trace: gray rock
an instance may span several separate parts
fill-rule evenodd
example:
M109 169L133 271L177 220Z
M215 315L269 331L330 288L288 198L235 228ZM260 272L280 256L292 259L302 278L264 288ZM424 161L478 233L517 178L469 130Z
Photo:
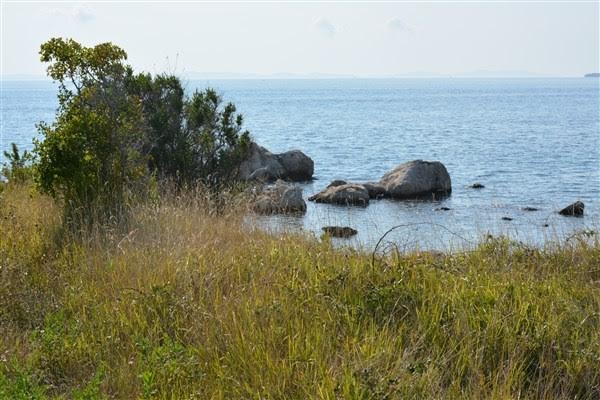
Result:
M333 180L327 187L327 188L332 187L338 187L336 186L346 185L348 182L341 180Z
M583 216L584 212L584 203L580 201L576 201L576 202L566 207L560 211L559 210L559 214L566 216Z
M347 184L330 185L322 191L308 198L309 201L314 201L318 203L324 203L344 205L348 205L367 206L369 203L369 193L363 186L358 184L346 183Z
M255 170L250 174L246 180L252 181L267 182L271 181L277 178L278 173L267 167L262 167Z
M408 199L427 198L438 199L450 195L451 191L451 179L444 165L436 160L432 162L420 160L415 160L400 165L382 177L379 184L385 191L385 197L389 197L397 199Z
M274 154L265 148L253 142L250 145L247 158L241 163L238 174L238 179L246 181L253 181L270 182L279 179L285 179L295 181L303 181L310 180L314 172L314 161L297 149L280 154Z
M261 214L292 213L302 213L306 212L306 204L302 196L302 188L293 184L287 183L279 179L275 184L264 187L262 191L258 194L252 204L252 208L254 212Z
M379 183L375 182L368 182L361 185L368 191L370 199L379 199L387 196L387 191L383 185Z
M324 232L332 237L344 238L348 238L357 234L359 232L358 231L350 227L331 226L327 226L322 228Z
M285 178L294 181L307 181L313 178L312 177L314 172L314 163L312 159L299 150L293 150L276 155L278 161L283 167L285 171Z
M283 175L285 171L275 155L263 147L253 142L250 145L247 158L241 163L238 175L241 180L250 180L271 181L276 179Z

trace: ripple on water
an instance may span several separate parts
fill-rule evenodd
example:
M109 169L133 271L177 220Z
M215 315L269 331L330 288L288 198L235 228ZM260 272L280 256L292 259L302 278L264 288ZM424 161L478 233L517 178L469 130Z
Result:
M364 210L310 203L305 217L266 217L259 223L280 230L307 230L319 236L321 226L343 224L357 228L360 234L346 242L370 248L391 226L411 224L388 235L397 245L407 247L411 245L444 249L481 238L487 233L513 235L523 240L538 244L570 235L573 231L599 226L600 184L600 124L598 112L600 105L597 81L583 79L478 79L316 80L212 80L211 85L215 87L244 114L247 127L260 144L277 153L298 147L314 159L317 180L303 187L306 198L334 180L373 181L398 164L415 159L440 160L448 167L454 190L450 198L441 203L377 201ZM55 88L49 83L26 84L14 82L5 86L2 95L4 106L2 152L15 140L22 148L31 148L36 123L41 120L52 121L56 107ZM585 218L568 218L557 215L556 211L578 199L586 203ZM477 180L487 187L480 191L465 189ZM534 205L540 212L524 214L520 208ZM190 89L207 86L205 81L188 83ZM448 212L434 211L440 204L452 209Z

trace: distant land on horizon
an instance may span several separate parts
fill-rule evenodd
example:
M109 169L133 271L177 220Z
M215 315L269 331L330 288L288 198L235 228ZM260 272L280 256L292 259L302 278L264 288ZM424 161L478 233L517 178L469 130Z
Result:
M176 73L174 74L189 80L224 79L311 79L396 79L419 78L506 78L578 78L582 75L556 75L544 74L526 71L497 71L478 70L464 73L446 74L422 71L389 75L334 74L326 73L308 73L304 74L296 73L282 72L270 74L246 73L220 72L201 72L195 71ZM6 74L0 77L1 81L52 81L47 77L42 75L28 74ZM586 77L599 77L600 73L590 73L583 75Z
M600 77L600 72L595 72L593 73L589 73L584 75L585 78L596 78Z

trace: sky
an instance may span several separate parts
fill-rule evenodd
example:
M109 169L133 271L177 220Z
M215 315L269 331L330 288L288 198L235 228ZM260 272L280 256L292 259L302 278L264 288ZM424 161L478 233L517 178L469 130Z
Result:
M305 75L375 77L412 76L510 75L577 76L600 70L599 1L575 2L521 2L473 1L451 2L226 2L25 2L0 0L2 13L1 40L1 75L45 75L45 66L39 62L39 45L52 37L70 37L88 46L110 41L126 50L129 62L136 70L154 73L201 74L280 76L287 74Z

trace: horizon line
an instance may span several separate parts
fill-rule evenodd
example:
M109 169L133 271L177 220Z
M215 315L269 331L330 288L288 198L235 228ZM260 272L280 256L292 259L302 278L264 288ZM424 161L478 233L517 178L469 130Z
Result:
M177 74L171 74L181 78L194 80L203 79L225 79L240 80L265 79L272 80L295 79L299 80L308 79L345 79L349 80L356 79L370 80L385 79L408 79L412 78L429 79L453 79L476 78L493 78L500 79L505 78L509 79L514 78L585 78L587 75L599 73L594 71L583 74L571 75L564 75L544 74L524 72L521 73L508 71L504 72L497 72L475 71L475 72L451 74L431 73L420 72L392 75L372 75L321 73L275 73L269 74L247 73L238 73L198 72L192 72ZM25 74L5 74L0 76L0 80L5 81L54 81L45 75ZM162 75L160 73L151 75Z

